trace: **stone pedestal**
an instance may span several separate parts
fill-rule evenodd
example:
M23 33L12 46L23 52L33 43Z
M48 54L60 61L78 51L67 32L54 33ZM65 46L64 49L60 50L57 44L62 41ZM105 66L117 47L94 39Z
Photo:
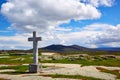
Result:
M42 70L42 66L38 64L29 64L29 72L32 73L36 73L41 71Z

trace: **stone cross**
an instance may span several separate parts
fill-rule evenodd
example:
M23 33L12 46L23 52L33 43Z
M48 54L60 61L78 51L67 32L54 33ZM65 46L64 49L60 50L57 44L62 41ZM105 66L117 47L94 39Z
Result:
M29 71L32 72L38 72L39 65L38 64L38 41L41 41L41 37L36 37L36 33L37 32L33 31L33 37L32 38L28 38L28 41L33 41L33 62L35 63L31 64L30 63Z

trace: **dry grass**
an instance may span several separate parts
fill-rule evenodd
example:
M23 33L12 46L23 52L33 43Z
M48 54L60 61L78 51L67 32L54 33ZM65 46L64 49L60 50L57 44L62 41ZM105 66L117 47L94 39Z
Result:
M68 75L56 74L44 74L39 76L42 76L46 77L59 78L63 78L74 79L87 80L101 80L101 79L89 77L78 75Z
M104 68L98 67L95 68L99 70L102 72L108 73L118 76L115 78L120 79L120 72L119 74L120 70L108 70Z
M0 80L9 80L11 79L0 78Z

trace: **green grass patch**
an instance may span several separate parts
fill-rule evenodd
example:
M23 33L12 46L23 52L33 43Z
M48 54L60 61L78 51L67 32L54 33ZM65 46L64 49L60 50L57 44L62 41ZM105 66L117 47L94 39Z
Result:
M14 65L27 64L32 63L34 61L29 57L33 57L32 56L31 54L27 55L15 55L11 54L13 55L9 55L9 58L0 58L0 64L5 64Z
M19 65L15 66L6 66L0 67L0 70L7 69L13 69L17 71L13 72L3 72L1 73L8 74L22 74L27 73L29 72L25 72L29 69L29 66L23 65Z
M1 70L6 69L12 69L24 71L27 69L28 69L28 65L19 65L15 66L4 66L0 67L0 70L3 69Z
M94 65L103 66L108 66L117 67L115 66L120 67L120 63L119 65L120 61L120 59L112 58L107 58L105 59L98 56L95 56L95 60L92 60L91 57L86 58L88 57L83 57L85 59L82 59L82 57L77 58L75 58L73 57L72 59L68 58L57 60L56 59L52 60L47 60L41 61L39 62L48 63L61 63L76 64L82 64L84 66ZM31 54L21 54L23 55L19 54L10 54L6 55L10 57L6 58L0 58L0 64L14 65L18 65L27 64L33 63L33 58L32 60L33 55ZM1 56L6 56L2 54L3 55L0 55Z
M14 72L2 72L0 73L7 74L21 74L30 73L28 72L29 68L29 65L18 65L16 66L4 66L0 67L0 70L10 69L17 70ZM42 68L47 68L49 66L42 66Z
M89 77L87 77L79 75L68 75L56 74L48 74L46 75L39 75L42 76L46 77L59 78L65 78L76 79L89 80L101 80L101 79Z
M84 66L94 65L101 66L108 66L117 67L115 66L120 67L120 63L119 65L120 62L120 59L113 59L115 58L111 59L109 59L103 60L105 59L98 60L100 59L96 60L85 60L75 59L71 60L67 58L66 59L56 60L46 60L41 62L46 63L60 63L73 64L82 64Z
M102 72L113 74L117 76L117 77L115 78L120 79L120 73L119 72L120 70L109 70L99 67L95 68L99 70Z
M20 71L17 71L13 72L0 72L3 74L7 74L14 75L25 74L30 73L28 72L24 72Z

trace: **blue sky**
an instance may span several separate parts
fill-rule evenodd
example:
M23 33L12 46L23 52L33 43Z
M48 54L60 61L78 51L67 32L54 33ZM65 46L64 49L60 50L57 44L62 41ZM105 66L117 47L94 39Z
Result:
M30 49L32 46L31 42L28 42L27 39L28 37L32 36L32 31L36 31L38 32L38 36L42 36L43 40L43 41L39 42L39 47L42 47L53 44L58 44L71 45L76 44L81 46L93 48L102 47L120 47L120 15L119 17L120 12L119 7L120 9L120 0L102 0L104 1L98 0L50 0L52 1L46 0L33 0L35 1L24 0L18 1L20 0L7 0L9 1L4 0L0 0L0 49Z

